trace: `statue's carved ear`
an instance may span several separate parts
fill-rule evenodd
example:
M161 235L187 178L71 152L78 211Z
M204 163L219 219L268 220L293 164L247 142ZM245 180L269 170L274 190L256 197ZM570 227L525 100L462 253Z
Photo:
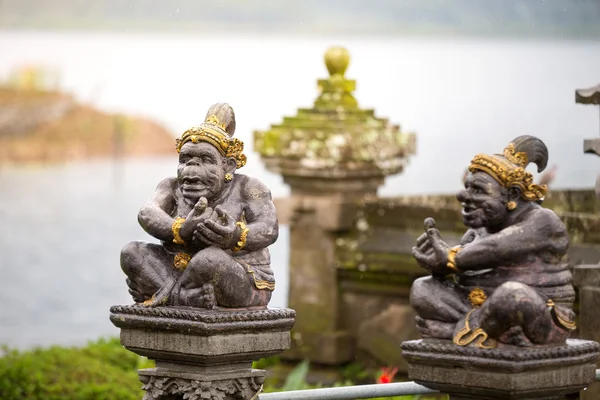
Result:
M508 190L508 200L511 201L517 201L521 196L521 189L516 187L510 187Z
M227 173L232 173L236 170L237 166L236 159L232 157L227 157L229 158L225 158L226 164L225 168Z

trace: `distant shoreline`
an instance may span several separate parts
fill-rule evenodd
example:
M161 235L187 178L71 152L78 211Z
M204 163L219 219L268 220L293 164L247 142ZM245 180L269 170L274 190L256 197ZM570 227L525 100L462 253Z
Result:
M564 29L560 27L538 27L534 29L522 26L508 27L501 29L472 28L468 29L451 27L429 27L409 26L400 27L385 25L360 27L354 30L343 27L329 26L326 30L322 27L313 25L267 26L256 24L200 24L194 23L170 24L118 21L111 23L84 21L69 23L38 23L34 21L26 26L8 24L0 22L0 32L62 32L66 33L77 32L102 33L139 33L163 34L232 35L255 34L263 36L280 35L314 37L333 36L356 37L387 37L391 38L412 37L445 37L468 38L473 37L495 39L562 39L571 40L575 39L600 41L600 26L577 29Z
M38 88L38 72L34 71L21 72L20 79L13 86L0 87L0 155L0 167L5 165L40 164L53 164L71 161L104 158L119 159L132 156L166 155L172 153L174 136L159 124L147 118L117 114L109 114L77 101L69 94L57 91L49 91Z

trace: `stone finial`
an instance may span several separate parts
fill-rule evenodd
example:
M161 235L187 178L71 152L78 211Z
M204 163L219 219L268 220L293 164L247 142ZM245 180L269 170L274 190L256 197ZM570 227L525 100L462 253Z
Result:
M331 76L335 75L339 75L344 76L346 70L349 64L350 59L350 55L347 49L338 46L334 46L327 50L324 57L326 66Z
M312 108L300 108L294 117L285 117L281 123L272 125L268 130L254 132L254 149L260 154L268 169L284 176L284 180L293 187L301 180L303 187L311 191L338 191L331 186L339 184L340 191L347 191L352 187L362 187L353 191L362 191L366 186L354 184L356 180L369 183L369 192L383 183L383 177L401 172L409 157L415 150L415 134L401 132L400 126L391 124L387 119L376 117L373 109L361 109L353 93L356 87L356 80L347 79L344 75L350 60L349 52L344 47L332 47L325 52L324 60L330 75L327 79L318 79L319 95L315 100ZM317 190L315 185L322 185Z

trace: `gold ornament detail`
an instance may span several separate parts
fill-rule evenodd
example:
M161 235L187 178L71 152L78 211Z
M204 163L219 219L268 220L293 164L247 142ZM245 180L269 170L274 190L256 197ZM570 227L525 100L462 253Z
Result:
M175 255L174 260L174 264L175 268L182 271L186 269L191 259L191 255L183 252L180 252Z
M516 209L517 207L517 203L514 201L509 201L506 206L509 211L512 211Z
M231 182L233 179L233 175L230 173L226 173L224 177L225 181L227 182Z
M251 266L242 260L238 259L237 262L246 267L246 269L247 273L251 274L256 288L260 290L265 290L274 291L275 287L275 282L263 280L257 277L254 270L253 270Z
M216 115L212 114L206 118L205 122L219 127L225 131L226 131L226 125L223 123L221 123Z
M526 201L536 201L543 200L548 190L547 185L538 185L533 182L533 177L531 173L525 171L528 161L526 153L520 152L515 152L514 144L510 143L504 150L504 156L508 162L497 157L483 154L478 154L473 158L469 167L470 172L482 171L487 173L505 187L517 187L521 189L521 198Z
M248 233L249 233L249 229L244 222L240 221L239 220L236 224L241 230L240 239L233 248L233 252L237 252L241 250L245 247Z
M447 266L450 269L456 273L460 273L461 271L456 265L455 258L458 253L461 249L461 247L459 246L455 246L449 250L447 258L448 259Z
M150 299L148 299L141 303L144 306L148 307L152 305L155 302L156 298L154 294Z
M478 328L471 332L469 321L470 316L475 309L472 309L467 315L465 321L465 325L456 335L453 339L453 343L459 346L466 346L470 344L475 341L475 345L480 348L495 348L496 344L495 340L489 338L489 344L486 345L485 342L488 341L488 335L482 328Z
M180 233L179 234L182 225L185 221L185 219L181 217L177 217L173 223L172 227L173 239L173 243L183 245L185 244L185 241L181 238Z
M257 289L261 290L265 290L274 291L275 287L275 283L263 280L260 279L256 277L254 270L253 270L249 267L248 266L247 272L251 274L254 282Z
M191 128L185 131L180 138L176 139L176 149L179 154L184 144L189 141L196 143L203 141L208 142L218 149L221 154L226 157L231 157L235 159L237 168L241 168L246 164L247 158L243 153L244 143L240 140L236 138L230 139L225 129L225 124L221 124L216 116L212 115L207 118L205 122L199 126Z
M476 289L471 290L468 296L468 300L475 308L479 307L487 300L487 296L483 290L479 288L474 288Z
M522 152L516 152L515 148L514 143L509 143L505 148L503 152L504 157L511 162L524 168L528 165L528 158L526 153Z
M568 319L560 314L555 307L553 300L549 299L547 302L547 306L549 307L551 315L558 324L567 330L573 331L577 328L575 322Z

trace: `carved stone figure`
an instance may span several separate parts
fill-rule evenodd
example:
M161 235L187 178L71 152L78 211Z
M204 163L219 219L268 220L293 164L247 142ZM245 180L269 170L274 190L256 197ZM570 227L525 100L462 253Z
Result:
M235 172L246 164L246 157L243 153L243 142L233 137L236 125L234 111L228 104L220 103L211 106L203 123L184 132L176 142L179 161L176 177L167 178L159 183L153 196L141 209L138 216L139 223L146 232L160 240L161 244L133 242L125 246L121 253L121 266L126 275L130 293L135 301L146 306L173 305L212 308L219 306L233 308L263 307L268 304L275 285L268 248L278 238L278 222L269 189L258 180Z
M457 198L462 204L463 221L468 229L458 246L452 248L442 238L432 218L425 220L425 233L417 239L413 255L420 265L432 274L414 282L411 292L411 303L417 313L418 329L424 338L449 339L459 346L496 347L506 345L526 346L552 344L563 344L575 328L572 306L575 298L571 274L567 260L568 239L566 229L562 222L551 210L540 207L548 187L533 183L533 175L525 170L529 163L537 164L538 172L544 171L548 161L548 150L541 140L532 136L520 136L512 141L504 150L503 154L477 154L471 162L464 189L457 194Z

